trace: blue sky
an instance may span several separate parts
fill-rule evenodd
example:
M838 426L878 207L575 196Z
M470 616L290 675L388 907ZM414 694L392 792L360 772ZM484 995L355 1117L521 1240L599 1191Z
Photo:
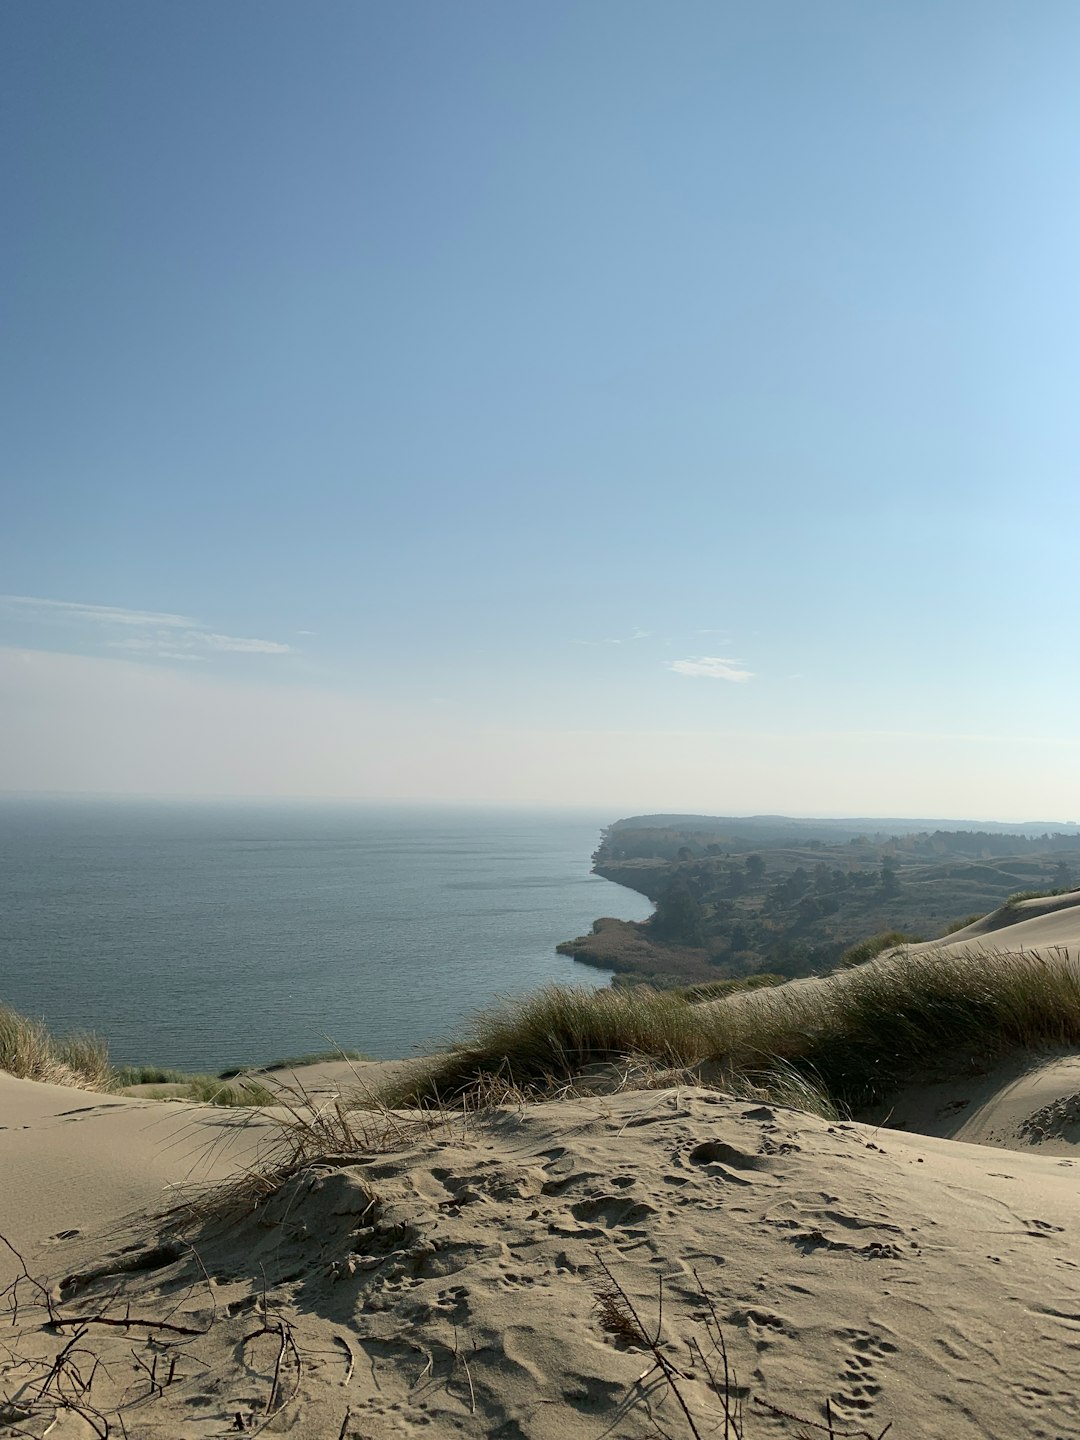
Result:
M4 294L0 316L0 704L0 788L200 794L309 794L714 810L1074 818L1080 807L1074 558L1079 515L1079 12L1073 4L655 3L256 3L160 5L13 0L0 11Z

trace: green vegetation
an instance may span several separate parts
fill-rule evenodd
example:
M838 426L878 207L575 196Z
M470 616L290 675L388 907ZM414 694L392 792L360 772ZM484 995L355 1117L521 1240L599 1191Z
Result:
M1024 902L1037 899L1051 898L1070 892L1058 888L1040 889L1035 889L1019 891L1009 895L1001 907L1004 911L1014 909Z
M151 1066L125 1066L111 1071L110 1090L119 1091L132 1087L143 1087L148 1098L184 1100L223 1106L265 1106L278 1104L276 1092L261 1082L256 1074L234 1071L227 1076L184 1072L173 1069ZM148 1090L144 1087L163 1087Z
M146 1085L186 1085L194 1078L192 1074L174 1069L150 1065L128 1066L115 1067L112 1071L113 1088L122 1089L133 1086Z
M950 935L968 927L970 925L983 918L982 912L975 912L968 915L960 917L948 923L942 931L942 937Z
M657 905L654 916L642 924L602 920L592 933L558 947L581 961L664 986L765 972L797 977L829 973L869 934L940 937L957 914L983 916L1038 894L1063 893L1080 862L1080 834L994 830L925 831L895 822L895 831L860 830L859 822L795 821L775 817L746 821L672 816L620 821L605 832L594 856L594 872L648 896Z
M700 902L690 891L685 884L676 879L661 894L650 922L650 932L657 938L681 946L700 947L705 943L704 920L704 910Z
M200 1103L223 1106L272 1106L278 1103L278 1098L274 1091L251 1076L241 1077L235 1084L212 1076L192 1076L188 1082L188 1093L180 1098L188 1099Z
M258 1072L273 1072L298 1068L318 1064L343 1061L350 1062L367 1062L372 1058L363 1052L353 1049L331 1048L274 1061L257 1067L232 1067L218 1072L218 1078L228 1080L243 1074Z
M947 1064L992 1060L1018 1048L1080 1042L1080 977L1064 959L1006 952L992 957L902 952L876 964L843 971L810 985L765 987L709 1004L689 1004L677 991L548 989L476 1016L465 1039L383 1098L391 1105L434 1104L487 1092L494 1080L525 1094L549 1095L608 1064L688 1072L728 1090L791 1094L792 1078L842 1111L885 1099L900 1083Z
M840 957L840 963L848 968L865 963L886 951L910 944L921 943L925 937L912 935L897 931L888 931L868 938L848 948Z

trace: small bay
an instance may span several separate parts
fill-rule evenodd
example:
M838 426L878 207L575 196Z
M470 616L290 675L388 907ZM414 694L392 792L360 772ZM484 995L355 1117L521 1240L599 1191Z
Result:
M453 1037L464 1018L499 995L520 994L547 983L601 986L610 977L555 953L555 944L583 932L600 914L640 920L652 911L646 898L590 874L591 853L610 814L368 807L340 804L5 799L0 804L0 1002L45 1020L58 1033L90 1028L107 1037L114 1061L201 1070L260 1063L340 1044L385 1059L423 1050Z

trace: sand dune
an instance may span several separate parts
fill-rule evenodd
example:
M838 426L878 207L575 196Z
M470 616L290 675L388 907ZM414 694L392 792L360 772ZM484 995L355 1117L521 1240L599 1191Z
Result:
M1005 948L1038 951L1063 947L1080 949L1080 891L1073 891L1063 895L1040 897L1021 901L993 912L941 941L931 941L910 948L916 953L930 949L978 948L988 952Z
M122 1405L128 1436L225 1436L263 1423L282 1346L272 1428L307 1436L490 1435L545 1437L654 1434L653 1417L672 1434L691 1434L671 1389L656 1375L638 1384L652 1357L604 1329L595 1298L608 1284L601 1258L651 1327L663 1276L665 1345L686 1403L704 1431L721 1412L691 1340L709 1348L701 1283L714 1306L746 1396L748 1435L794 1434L792 1424L761 1408L751 1396L821 1423L826 1397L845 1430L925 1437L1080 1435L1071 1377L1080 1324L1077 1165L1072 1157L1024 1154L822 1120L778 1107L744 1104L701 1089L642 1092L530 1106L429 1136L356 1165L318 1168L291 1182L264 1212L238 1226L188 1232L196 1250L152 1251L161 1237L142 1221L117 1230L115 1216L177 1177L194 1152L153 1148L152 1134L189 1144L195 1127L221 1127L221 1117L160 1106L67 1093L69 1115L51 1089L4 1081L4 1124L17 1104L38 1140L3 1180L4 1224L14 1218L34 1274L100 1273L56 1292L62 1314L142 1315L207 1333L191 1336L90 1324L82 1341L82 1378L102 1359L86 1402L108 1418ZM15 1356L42 1361L45 1370L8 1369L3 1382L21 1433L42 1434L58 1412L23 1386L27 1376L44 1373L72 1332L50 1333L24 1281L19 1322L5 1337ZM53 1435L93 1433L69 1413ZM147 1379L156 1356L161 1375L177 1360L161 1393ZM32 1183L33 1212L12 1192ZM54 1193L42 1182L52 1154Z
M837 1435L928 1440L1080 1436L1074 1377L1080 1334L1080 1054L1014 1055L996 1068L909 1087L865 1123L840 1123L695 1087L560 1099L414 1128L401 1116L359 1163L331 1159L298 1173L247 1217L218 1222L151 1221L185 1179L219 1179L255 1164L277 1133L271 1116L92 1094L0 1076L0 1227L45 1289L21 1277L7 1293L9 1321L0 1346L0 1435L188 1440L284 1430L312 1440L487 1436L541 1440L724 1434L717 1326L726 1341L747 1437L825 1433L827 1401ZM945 948L1080 949L1080 896L1019 906L1012 924L950 938ZM359 1077L377 1083L383 1067L328 1064L281 1076L322 1106ZM0 1285L19 1276L19 1260L0 1255ZM656 1333L665 1374L647 1343Z

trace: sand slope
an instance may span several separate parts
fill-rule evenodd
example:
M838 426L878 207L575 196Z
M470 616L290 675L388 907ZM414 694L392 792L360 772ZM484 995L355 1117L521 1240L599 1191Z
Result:
M1071 1157L1025 1155L821 1120L696 1089L642 1092L529 1107L421 1139L399 1152L306 1174L243 1226L191 1235L197 1249L142 1273L108 1274L64 1290L62 1310L164 1317L207 1333L190 1338L88 1325L80 1374L103 1356L87 1401L108 1417L122 1403L127 1435L192 1439L254 1431L283 1403L268 1429L315 1437L452 1436L579 1437L655 1435L654 1417L675 1437L691 1431L658 1375L638 1384L652 1358L603 1329L595 1303L604 1261L651 1326L663 1276L665 1352L684 1374L678 1383L704 1434L720 1413L691 1340L710 1350L696 1272L714 1304L747 1397L747 1435L794 1434L796 1427L755 1406L751 1395L820 1422L826 1396L847 1430L946 1440L1080 1435L1073 1380L1080 1327L1077 1165ZM136 1231L103 1244L80 1237L37 1254L57 1277L113 1259L131 1265ZM18 1356L50 1361L62 1343L27 1309L6 1339ZM24 1403L19 1433L42 1434L56 1411ZM27 1401L30 1371L8 1365L2 1390ZM161 1376L175 1356L172 1383L155 1390L147 1377L156 1352Z
M64 1231L96 1231L130 1213L161 1206L167 1187L194 1179L213 1180L250 1161L271 1127L245 1112L190 1105L156 1103L18 1079L0 1070L0 1231L19 1248L46 1243ZM6 1284L14 1273L9 1255L0 1253L0 1285Z
M1080 948L1080 890L1057 896L1045 896L1018 902L1014 905L1001 908L944 938L909 947L913 953L934 949L1027 950L1049 950L1059 947Z

